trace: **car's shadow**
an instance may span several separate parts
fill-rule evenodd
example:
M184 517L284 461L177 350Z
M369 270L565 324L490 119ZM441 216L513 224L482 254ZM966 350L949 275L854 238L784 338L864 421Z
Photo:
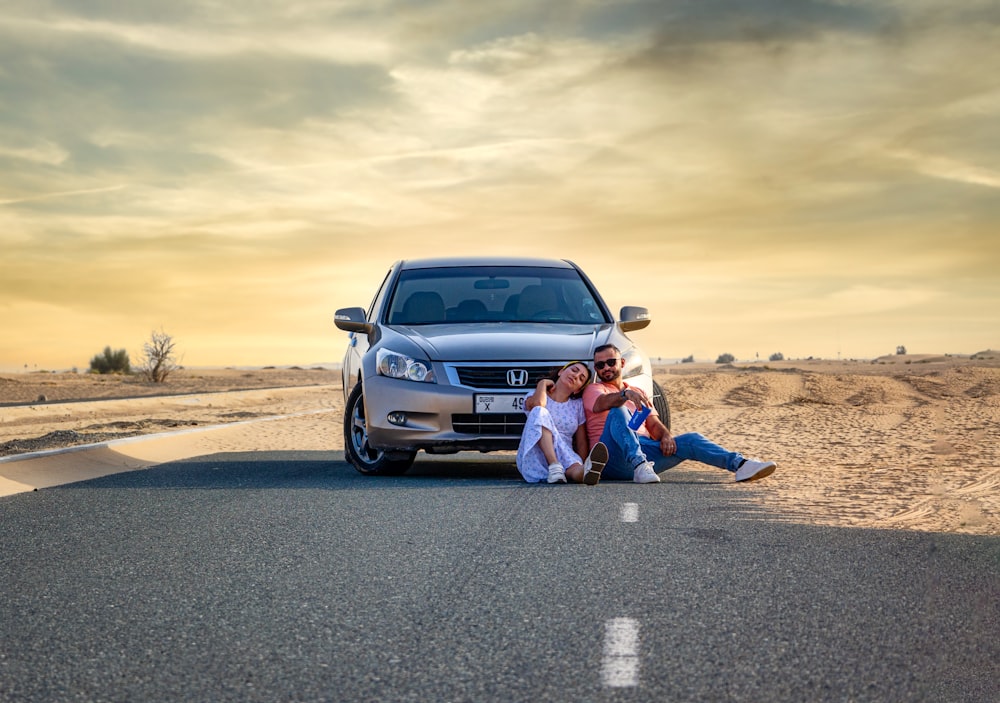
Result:
M398 487L440 487L441 483L454 481L470 485L478 483L524 485L516 468L513 456L468 453L440 456L420 456L408 472L400 476L368 476L360 474L345 460L343 451L267 451L254 452L222 453L169 462L142 469L124 472L64 485L48 490L109 489L253 489L311 489L344 490Z
M167 489L249 489L340 490L406 488L438 488L453 483L468 487L481 485L517 487L528 486L519 475L513 454L483 454L472 452L436 456L420 454L411 468L401 476L371 476L359 474L345 459L343 451L266 451L254 452L219 453L164 463L147 468L118 473L60 486L49 490L72 489L133 489L144 490ZM678 485L701 485L731 482L731 478L714 471L700 472L672 471L663 480ZM607 483L631 485L631 482L609 481Z

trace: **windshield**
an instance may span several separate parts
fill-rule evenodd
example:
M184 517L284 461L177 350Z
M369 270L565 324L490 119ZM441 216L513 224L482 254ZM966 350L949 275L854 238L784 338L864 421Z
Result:
M595 294L575 269L505 266L496 267L440 268L405 270L401 272L393 293L387 318L388 324L407 325L490 322L557 322L592 325L610 322L595 298Z

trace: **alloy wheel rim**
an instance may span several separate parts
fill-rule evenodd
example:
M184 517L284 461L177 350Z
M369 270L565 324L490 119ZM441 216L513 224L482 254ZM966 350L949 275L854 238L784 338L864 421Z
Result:
M355 404L352 415L352 440L356 455L363 461L368 464L374 464L381 458L382 452L373 450L368 442L367 425L364 413L361 397L359 396L358 402Z

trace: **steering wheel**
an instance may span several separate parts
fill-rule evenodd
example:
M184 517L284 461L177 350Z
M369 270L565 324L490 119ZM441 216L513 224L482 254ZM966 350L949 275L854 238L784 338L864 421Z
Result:
M536 313L531 316L531 321L564 321L568 319L567 315L561 311L557 310L543 310Z

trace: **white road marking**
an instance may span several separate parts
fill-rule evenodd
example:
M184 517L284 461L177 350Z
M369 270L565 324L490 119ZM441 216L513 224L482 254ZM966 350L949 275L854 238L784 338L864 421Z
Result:
M604 654L602 663L601 676L603 684L608 687L636 687L639 682L639 623L633 618L615 618L605 622Z
M626 523L638 522L638 505L635 503L624 503L621 510L621 522Z

